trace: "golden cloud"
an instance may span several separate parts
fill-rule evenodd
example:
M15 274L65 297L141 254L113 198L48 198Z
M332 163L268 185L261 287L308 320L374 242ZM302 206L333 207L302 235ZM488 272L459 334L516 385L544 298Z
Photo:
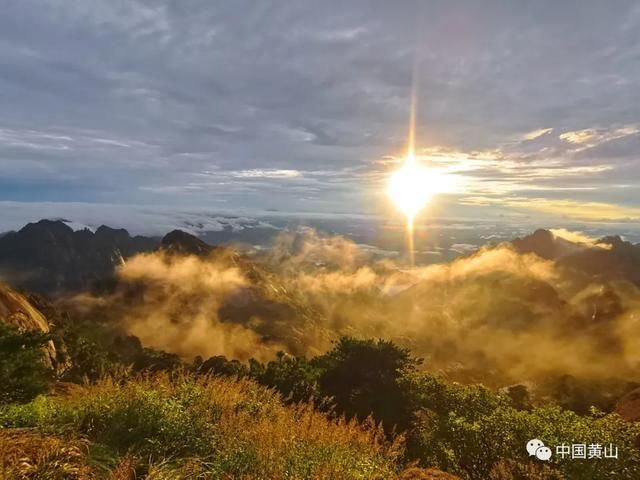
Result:
M599 202L580 202L568 199L560 200L537 198L512 198L499 202L508 206L516 208L522 208L584 220L621 220L640 219L640 208L634 207L627 207L614 204Z
M523 139L526 140L533 140L553 131L553 128L541 128L526 133L523 135Z

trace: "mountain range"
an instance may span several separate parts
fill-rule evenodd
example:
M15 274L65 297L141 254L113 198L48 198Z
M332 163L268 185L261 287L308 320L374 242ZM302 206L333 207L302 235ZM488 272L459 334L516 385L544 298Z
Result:
M132 236L125 230L102 226L93 231L86 229L74 231L64 220L41 220L27 225L18 231L5 233L0 238L0 277L15 287L33 292L50 295L72 293L99 288L112 279L116 267L137 254L161 249L170 253L208 255L214 248L197 237L179 230L172 231L163 238L138 236ZM640 244L633 244L625 241L618 236L605 237L590 245L573 242L555 235L549 230L539 229L532 234L509 242L518 253L532 253L544 259L551 260L562 266L595 278L607 280L627 280L640 286ZM227 257L241 258L239 254L226 247L214 247L219 249L226 248Z
M518 253L532 253L544 259L555 261L559 266L572 269L587 275L592 279L613 280L627 280L640 286L640 244L633 244L624 240L619 236L606 236L589 244L573 242L555 235L550 230L538 229L532 234L522 238L515 239L511 243Z
M87 229L75 231L62 220L42 220L35 223L29 223L17 232L9 232L0 237L0 276L16 287L33 292L52 295L95 288L101 283L112 277L115 267L125 259L142 252L152 251L160 245L159 239L139 236L132 237L126 230L101 226L94 232Z
M279 350L298 356L322 354L342 335L390 339L427 358L429 365L460 381L479 381L495 387L536 377L541 386L546 376L567 373L597 379L619 374L624 378L635 378L635 358L629 347L636 328L633 320L637 306L640 265L640 247L615 236L587 242L570 241L544 229L496 246L490 246L448 263L409 270L391 263L362 260L353 243L336 243L335 238L293 237L274 248L271 256L248 256L228 246L213 246L191 234L176 229L161 238L133 237L126 231L103 226L94 231L74 231L63 221L42 220L0 237L0 269L7 284L0 287L0 321L16 324L16 319L29 320L22 328L41 329L41 315L18 289L56 298L56 305L73 317L110 326L116 335L135 335L143 345L188 358L224 355L235 359L270 358ZM563 348L574 352L564 356Z

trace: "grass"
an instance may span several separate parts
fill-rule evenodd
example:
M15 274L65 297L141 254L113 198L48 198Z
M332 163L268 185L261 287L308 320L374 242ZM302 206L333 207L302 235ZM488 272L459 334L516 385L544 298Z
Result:
M283 405L277 394L250 381L221 378L196 378L186 375L170 378L164 374L140 378L122 383L107 379L94 385L76 389L64 396L42 396L27 404L0 407L0 422L5 428L1 438L22 438L22 447L0 451L3 464L15 464L18 452L35 471L43 470L40 476L21 477L13 470L3 478L82 479L105 478L144 478L160 480L182 478L215 479L358 479L367 480L395 478L398 460L402 453L402 438L388 442L381 428L372 423L329 419L309 404ZM38 450L29 448L39 437L48 447Z
M71 441L41 434L33 431L21 429L0 430L0 479L32 479L36 480L61 479L96 479L88 462L88 442L81 440Z

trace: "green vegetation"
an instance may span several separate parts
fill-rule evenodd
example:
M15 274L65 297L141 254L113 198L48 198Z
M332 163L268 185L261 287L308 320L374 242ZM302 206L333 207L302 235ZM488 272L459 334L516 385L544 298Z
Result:
M548 404L523 410L516 409L508 397L497 395L482 386L450 384L431 375L419 374L402 379L413 401L416 414L416 420L409 439L409 456L420 458L422 463L436 466L469 479L487 479L506 469L515 472L522 471L522 467L530 462L524 447L528 440L535 438L543 439L547 445L586 443L613 444L619 448L619 459L565 460L555 458L549 463L556 476L550 478L587 479L640 479L640 453L636 443L640 436L640 425L625 421L616 414L604 414L594 410L591 414L582 416L555 405Z
M49 340L48 336L40 332L28 331L24 332L4 324L0 323L0 402L16 402L29 400L46 390L51 373L44 362L44 350Z
M5 478L110 479L146 478L151 479L198 478L209 479L349 479L436 478L413 466L437 468L469 480L550 479L640 479L640 426L594 408L582 415L564 408L561 404L532 402L524 387L515 387L502 395L479 385L459 385L419 370L421 361L391 342L341 338L328 353L309 359L280 354L274 360L265 364L252 360L246 364L220 356L187 364L168 354L144 348L136 338L102 334L85 335L81 325L57 330L55 338L64 340L66 357L74 366L61 374L62 379L84 385L66 386L66 393L32 398L46 387L47 372L39 358L46 336L21 333L4 328L0 332L4 404L0 409L0 458ZM619 459L575 460L554 458L547 465L529 458L524 447L530 438L541 438L550 446L576 443L614 445L619 448ZM34 448L37 441L49 448ZM27 458L21 464L10 458Z

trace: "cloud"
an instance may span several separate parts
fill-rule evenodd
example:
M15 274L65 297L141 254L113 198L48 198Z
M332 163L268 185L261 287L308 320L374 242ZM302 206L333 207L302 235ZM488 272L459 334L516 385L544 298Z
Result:
M266 169L249 169L251 170L246 170L230 172L229 175L234 177L245 178L287 178L298 177L302 175L300 171L294 170L288 170Z
M570 231L563 228L557 229L550 229L554 236L567 240L573 243L586 244L584 245L594 246L608 250L609 250L613 247L611 245L599 242L599 239L592 237L587 235L582 232L576 231Z
M331 348L331 341L342 335L391 339L426 358L426 367L461 380L472 378L497 385L548 379L552 375L570 374L582 378L636 378L638 356L632 340L637 337L640 293L635 285L602 281L530 254L519 254L507 244L482 249L449 263L408 268L389 259L376 261L350 241L338 236L325 236L307 228L296 232L285 232L275 242L274 251L258 260L242 259L231 252L219 249L206 258L168 256L161 253L138 255L121 267L118 273L120 282L114 294L103 299L77 298L75 302L91 315L91 308L99 308L120 321L123 328L141 338L144 343L189 357L223 354L233 358L272 358L278 348L294 354L314 355ZM558 228L556 234L586 242L589 237Z
M412 74L417 63L418 105L418 148L428 145L465 153L454 166L477 179L468 196L481 196L482 178L488 178L501 192L521 189L534 161L556 161L557 175L572 179L536 178L535 188L574 187L565 183L589 183L594 188L581 198L607 202L605 186L620 182L619 166L633 164L633 144L618 144L616 154L596 157L606 171L577 170L595 162L576 153L596 140L597 148L631 136L637 117L635 84L640 76L633 33L634 5L626 1L611 10L594 2L582 7L579 19L571 5L558 8L552 13L533 4L504 9L493 3L480 7L470 1L458 10L447 4L397 8L392 5L301 1L294 9L269 1L257 6L237 2L227 5L202 1L188 6L174 2L114 1L98 0L61 2L27 0L7 6L0 20L0 97L4 106L0 119L0 200L190 205L204 207L221 201L243 208L268 208L379 213L379 202L374 202L382 173L376 160L404 150ZM227 176L213 185L193 180L199 175L213 170ZM315 184L287 184L285 188L274 184L298 178ZM562 42L568 27L576 41ZM266 180L266 184L247 185L247 180ZM313 175L314 171L332 172L332 177ZM444 155L434 161L452 160Z
M450 249L457 252L461 254L464 254L472 252L477 250L478 246L476 245L464 243L455 243L451 245Z
M585 144L589 147L595 146L598 144L640 133L640 130L637 125L629 125L624 127L612 129L602 129L591 128L575 131L565 132L560 134L559 138L573 144L581 145Z
M579 202L567 199L562 200L558 200L539 198L511 198L504 201L511 207L536 211L585 221L592 220L608 221L619 220L634 220L640 218L640 208L632 207L626 207L613 204L598 202Z
M184 208L165 206L148 207L150 206L77 203L39 202L22 203L18 202L0 202L0 208L5 212L0 220L0 233L21 228L28 222L34 222L44 219L67 219L72 227L95 229L101 225L106 225L126 229L133 235L164 236L167 232L178 229L194 234L222 231L228 228L236 232L247 229L260 228L275 229L275 226L264 219L255 218L256 213L264 215L268 212L247 212L234 208L230 211L220 208L212 212L210 208ZM269 212L271 217L277 216L276 212Z
M524 134L523 137L524 140L532 140L536 139L553 131L553 128L541 128L539 129L533 130Z
M231 297L249 295L246 289L248 282L240 268L231 266L219 255L204 261L194 256L178 257L155 253L139 255L131 259L119 268L118 276L122 282L123 290L102 301L117 313L121 327L131 334L138 336L145 345L179 354L184 357L223 355L243 360L253 357L263 359L271 358L284 347L276 342L270 342L262 338L255 330L256 321L253 322L253 329L243 324L221 321L218 314L225 301ZM134 294L136 286L145 290L142 296ZM86 298L81 297L74 300L81 305L86 304ZM131 303L132 296L137 299Z

